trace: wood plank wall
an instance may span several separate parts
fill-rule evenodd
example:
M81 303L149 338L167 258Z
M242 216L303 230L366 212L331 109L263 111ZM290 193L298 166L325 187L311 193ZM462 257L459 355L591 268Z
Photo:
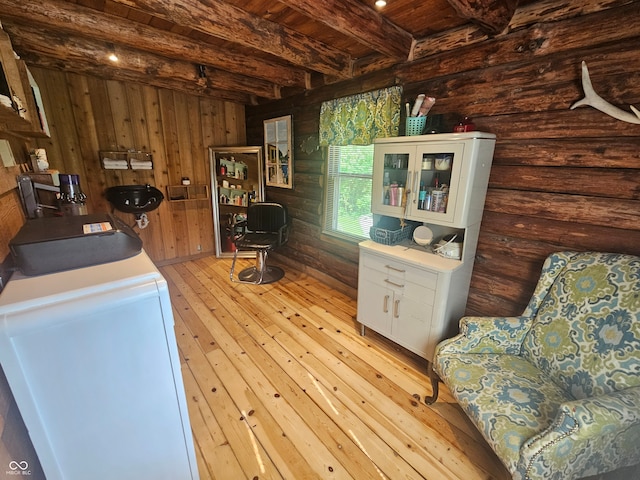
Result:
M0 133L0 139L8 141L15 159L18 165L6 168L0 162L0 264L9 253L8 243L18 231L24 223L24 217L17 192L16 183L16 176L20 174L21 170L20 162L26 159L28 152L24 139L13 136L6 133Z
M298 98L247 109L247 134L250 142L261 142L262 119L288 114L294 115L294 191L269 188L266 197L289 204L295 227L282 257L319 270L355 288L357 284L357 249L352 245L321 236L321 217L324 171L323 151L309 147L317 143L320 102L397 83L403 86L405 99L412 99L421 92L438 98L432 114L442 114L450 130L463 114L473 117L478 129L497 134L497 142L469 299L466 313L508 315L521 313L532 292L544 258L552 251L567 249L610 251L640 254L640 126L622 122L587 107L569 111L569 106L582 97L580 61L587 61L595 89L610 102L629 111L628 104L640 105L640 24L629 19L640 18L639 1L609 8L610 2L587 2L593 11L576 17L560 8L568 2L560 2L546 21L498 37L482 45L455 48L359 81L327 87Z
M141 230L136 227L151 258L160 263L195 255L215 252L211 201L168 202L166 192L167 185L179 185L182 177L189 177L192 184L210 184L208 146L245 145L244 106L126 82L104 80L94 77L33 67L32 72L41 89L51 131L51 139L35 139L34 146L46 149L51 168L64 173L79 174L82 190L86 194L89 213L105 212L113 210L103 195L109 186L129 184L151 184L164 192L165 198L159 208L148 214L150 222L147 228ZM98 152L132 150L151 152L154 165L153 170L104 170ZM135 215L115 212L129 224L135 225Z

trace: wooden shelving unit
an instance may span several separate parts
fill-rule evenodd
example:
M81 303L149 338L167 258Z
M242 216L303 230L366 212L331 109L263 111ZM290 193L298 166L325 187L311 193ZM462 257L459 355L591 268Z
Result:
M171 202L181 202L199 200L209 200L209 189L208 185L200 184L195 184L193 185L171 185L167 186L167 199Z
M102 168L106 170L153 170L153 163L152 154L141 151L135 151L100 151L99 154Z

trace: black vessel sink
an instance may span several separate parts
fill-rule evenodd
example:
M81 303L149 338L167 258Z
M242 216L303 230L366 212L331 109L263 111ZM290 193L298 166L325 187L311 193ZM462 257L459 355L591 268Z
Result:
M107 199L112 205L116 209L122 212L135 214L148 212L157 209L164 197L161 191L148 184L146 185L128 185L116 186L107 188L105 194Z

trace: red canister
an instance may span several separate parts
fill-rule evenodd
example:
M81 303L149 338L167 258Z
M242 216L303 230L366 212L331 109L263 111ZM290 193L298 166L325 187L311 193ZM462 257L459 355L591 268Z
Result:
M458 124L454 127L454 132L458 133L461 132L465 132L474 131L475 129L475 125L470 117L465 116L463 120Z

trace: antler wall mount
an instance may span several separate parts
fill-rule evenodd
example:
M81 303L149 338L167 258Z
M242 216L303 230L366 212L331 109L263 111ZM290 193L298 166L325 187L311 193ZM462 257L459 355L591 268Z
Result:
M582 63L582 79L583 89L585 93L585 97L571 105L570 109L574 109L581 106L590 106L616 119L633 124L640 124L640 111L632 105L629 106L633 114L617 107L606 101L594 91L589 75L588 69L585 60Z

